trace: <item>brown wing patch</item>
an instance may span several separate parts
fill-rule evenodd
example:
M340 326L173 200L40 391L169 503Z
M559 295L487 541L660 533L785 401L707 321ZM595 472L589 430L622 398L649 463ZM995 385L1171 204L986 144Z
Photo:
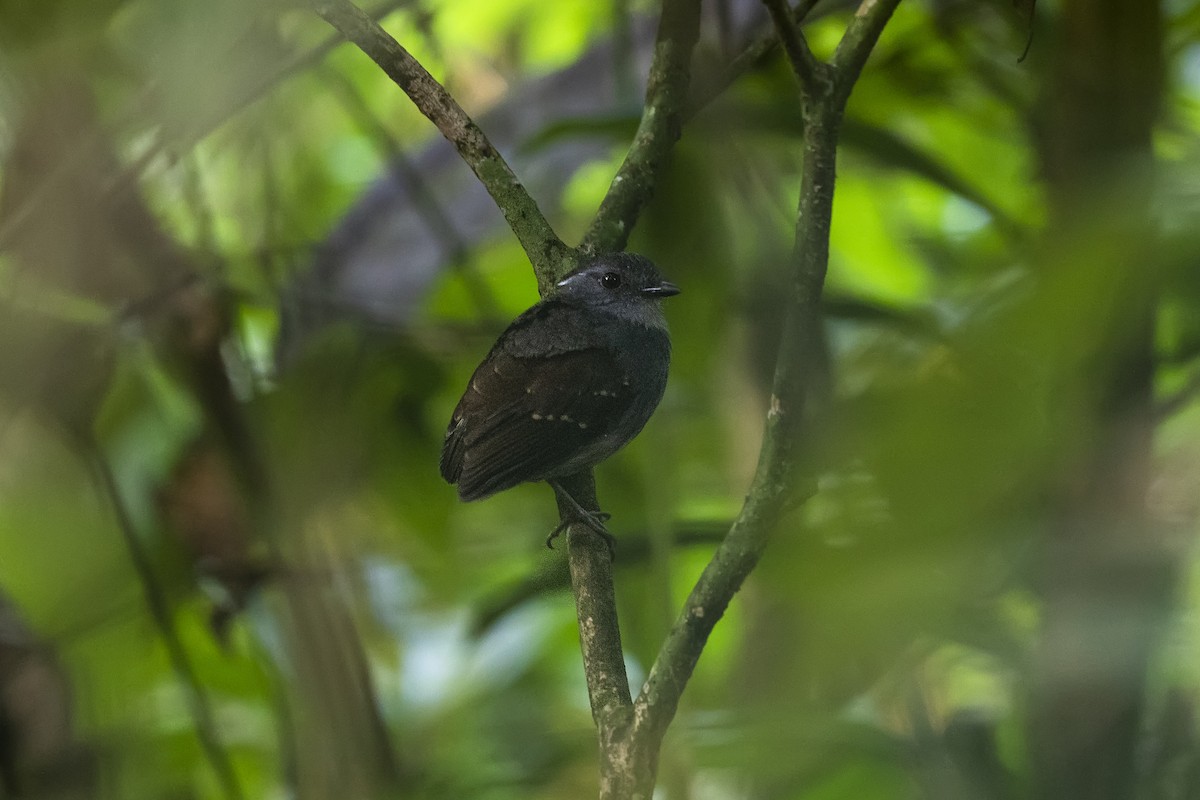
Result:
M587 349L534 359L517 358L497 348L477 369L451 420L442 454L441 471L445 480L456 484L463 500L478 499L526 481L548 478L610 431L611 426L629 410L633 399L627 377L604 350Z

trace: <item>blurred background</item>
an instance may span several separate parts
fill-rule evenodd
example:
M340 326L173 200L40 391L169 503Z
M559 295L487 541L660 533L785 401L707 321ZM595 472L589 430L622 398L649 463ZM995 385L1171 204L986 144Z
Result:
M596 751L563 552L542 546L557 518L549 489L527 485L468 507L436 474L444 425L472 369L510 318L537 299L532 270L493 204L447 145L379 69L303 7L229 0L0 0L0 796L44 798L582 798L596 795ZM803 451L820 491L781 523L764 560L713 635L667 740L660 763L660 800L940 798L1200 798L1199 681L1194 542L1200 498L1200 3L1190 0L905 0L884 34L850 102L840 154L826 309L829 376ZM682 600L742 501L758 454L795 218L801 154L796 85L756 1L707 2L684 138L631 241L684 290L667 308L676 348L667 398L640 438L597 471L599 493L618 541L617 590L631 682L636 690ZM364 4L478 119L569 243L584 231L636 127L658 6L641 0L373 0ZM821 0L805 31L819 56L832 53L853 5Z

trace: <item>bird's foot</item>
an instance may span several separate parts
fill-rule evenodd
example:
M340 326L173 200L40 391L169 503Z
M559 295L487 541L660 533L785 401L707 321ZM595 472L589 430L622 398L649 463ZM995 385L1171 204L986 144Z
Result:
M576 501L574 497L555 481L551 481L550 484L557 496L565 500L567 505L571 507L572 514L563 520L547 537L546 544L548 548L553 549L553 543L556 538L572 525L578 523L586 526L601 537L607 546L611 557L615 557L615 538L605 527L604 522L611 518L610 514L599 511L589 511Z
M570 526L577 523L583 524L604 539L612 557L615 553L615 538L606 528L603 523L611 518L610 514L602 512L589 512L585 511L579 516L563 520L548 536L546 540L546 547L553 549L553 541Z

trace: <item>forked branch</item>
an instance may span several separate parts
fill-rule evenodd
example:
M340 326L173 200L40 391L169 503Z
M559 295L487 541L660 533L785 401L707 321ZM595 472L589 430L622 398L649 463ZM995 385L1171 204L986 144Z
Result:
M798 475L797 443L802 439L809 387L805 380L816 364L821 323L821 297L827 268L838 133L849 94L899 0L863 0L828 65L815 57L795 23L812 7L807 0L794 11L781 0L764 0L798 80L805 126L803 170L785 320L757 470L743 507L689 596L635 700L628 693L608 550L596 537L573 530L568 534L570 566L580 625L586 678L601 748L601 797L625 800L652 796L660 745L709 636L743 582L757 564L784 509L812 494L812 480ZM454 145L492 195L532 261L543 291L577 256L558 239L512 171L458 104L408 52L348 0L311 0L320 14L381 66ZM665 0L642 119L632 145L582 243L584 251L620 250L650 198L678 138L687 105L691 55L699 30L699 0ZM589 473L577 477L573 494L595 508L594 486Z
M687 599L636 700L632 737L655 754L679 704L679 700L713 628L744 581L757 563L784 508L802 501L814 491L813 481L797 475L797 445L803 434L806 398L810 392L804 378L815 369L821 325L820 303L828 261L838 131L850 90L899 0L864 0L845 35L832 65L817 61L792 23L792 13L773 0L766 0L800 84L805 125L803 174L791 268L793 291L787 299L786 315L756 473L741 511ZM831 84L821 85L826 75Z

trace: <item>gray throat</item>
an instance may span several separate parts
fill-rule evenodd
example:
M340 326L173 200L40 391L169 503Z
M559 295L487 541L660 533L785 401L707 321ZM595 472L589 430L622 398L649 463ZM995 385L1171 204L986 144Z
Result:
M618 302L609 304L593 309L598 313L613 317L624 322L631 323L649 329L667 332L667 322L659 301L655 299L639 299L631 302Z

